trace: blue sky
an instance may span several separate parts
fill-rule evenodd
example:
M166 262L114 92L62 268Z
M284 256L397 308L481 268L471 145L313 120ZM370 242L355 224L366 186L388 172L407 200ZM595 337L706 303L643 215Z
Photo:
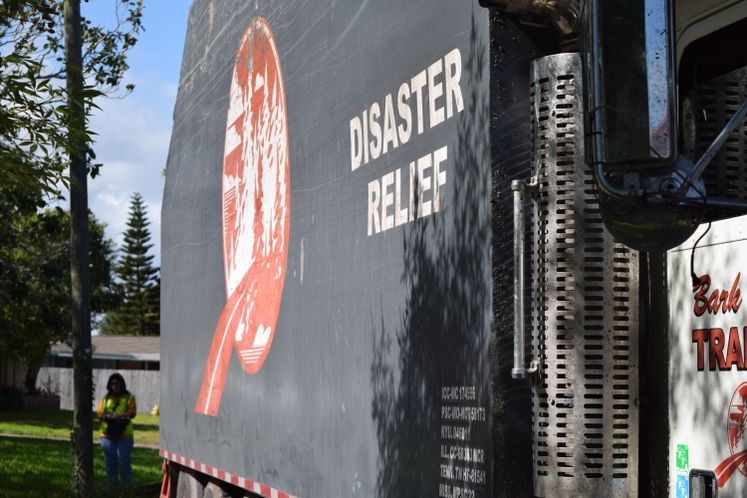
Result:
M135 90L123 98L102 98L97 102L101 108L91 119L91 129L98 134L94 147L98 162L103 164L100 175L89 183L89 205L99 220L107 224L107 233L119 249L126 223L130 197L135 192L139 192L145 200L151 225L156 261L160 265L160 213L164 181L162 172L166 163L172 123L172 114L178 86L180 68L190 0L146 0L143 17L144 31L129 56L129 68L124 83L135 83ZM82 15L97 23L112 25L115 0L92 0L82 4Z

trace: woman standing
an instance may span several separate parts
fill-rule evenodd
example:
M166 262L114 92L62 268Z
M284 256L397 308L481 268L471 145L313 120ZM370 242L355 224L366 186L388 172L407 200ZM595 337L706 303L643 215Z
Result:
M113 373L109 378L107 384L107 393L99 404L97 412L98 417L101 421L100 428L100 440L106 463L106 471L109 482L113 486L117 484L118 471L123 487L130 487L132 474L131 463L131 454L133 446L133 425L131 421L136 415L136 403L135 396L128 391L123 377L118 373Z

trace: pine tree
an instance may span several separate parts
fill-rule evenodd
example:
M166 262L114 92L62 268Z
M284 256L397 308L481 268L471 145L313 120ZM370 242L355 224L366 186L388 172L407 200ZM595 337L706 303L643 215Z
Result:
M102 328L102 333L114 335L160 335L160 287L159 268L153 266L154 256L148 252L153 247L146 210L141 195L135 192L131 199L121 255L115 270L118 278L122 301L119 307L107 315Z

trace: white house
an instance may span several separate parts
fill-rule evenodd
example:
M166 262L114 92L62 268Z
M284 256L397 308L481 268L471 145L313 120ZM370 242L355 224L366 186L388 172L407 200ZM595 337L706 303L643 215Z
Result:
M111 373L118 372L124 377L128 390L136 396L139 412L149 412L159 401L160 338L156 336L93 336L92 341L93 348L94 410L98 402L106 393L106 383ZM53 347L37 378L37 388L60 396L60 409L73 410L72 349L64 343L56 343Z

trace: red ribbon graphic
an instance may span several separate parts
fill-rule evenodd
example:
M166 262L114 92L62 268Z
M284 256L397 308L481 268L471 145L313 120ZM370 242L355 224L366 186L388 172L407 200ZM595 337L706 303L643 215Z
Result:
M718 486L722 489L734 473L738 470L747 477L747 450L740 450L745 445L745 427L747 424L747 412L746 408L747 398L747 382L740 385L733 394L728 411L727 418L727 430L729 449L732 454L716 467L714 471L716 475Z
M718 487L723 488L734 472L747 462L747 450L743 450L743 451L733 454L716 467L715 471L714 471L717 477Z
M234 346L234 331L245 314L248 302L245 290L251 275L247 273L237 291L231 295L218 320L205 369L202 383L195 407L196 412L213 416L217 415L230 361L230 357Z

